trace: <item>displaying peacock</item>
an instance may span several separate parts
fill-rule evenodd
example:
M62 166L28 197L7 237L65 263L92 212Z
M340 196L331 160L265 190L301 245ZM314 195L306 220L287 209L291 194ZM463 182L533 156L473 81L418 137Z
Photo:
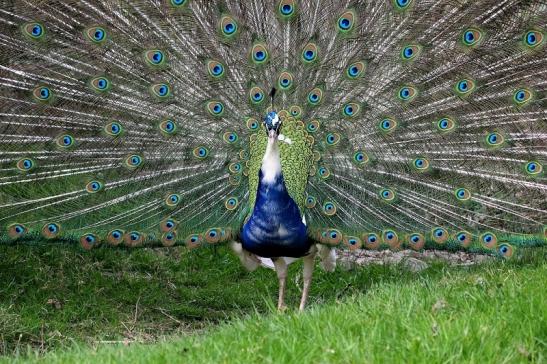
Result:
M185 244L189 247L229 242L249 270L271 258L280 282L279 307L284 307L284 287L290 258L304 257L304 288L300 308L306 304L316 253L322 257L324 268L334 269L334 245L354 249L438 248L488 250L510 257L516 247L546 243L547 189L543 170L547 153L546 100L547 79L546 34L547 4L540 0L475 1L471 0L299 0L242 0L134 0L66 1L2 0L0 12L0 219L2 240L47 238L79 242L86 250L101 244L135 246Z

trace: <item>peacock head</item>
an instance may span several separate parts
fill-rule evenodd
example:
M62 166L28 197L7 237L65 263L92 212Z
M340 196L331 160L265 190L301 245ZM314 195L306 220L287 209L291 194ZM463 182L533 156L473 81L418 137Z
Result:
M282 122L282 120L280 119L278 114L274 111L271 111L265 116L263 121L266 128L266 130L267 134L270 139L275 139L278 137L280 130Z

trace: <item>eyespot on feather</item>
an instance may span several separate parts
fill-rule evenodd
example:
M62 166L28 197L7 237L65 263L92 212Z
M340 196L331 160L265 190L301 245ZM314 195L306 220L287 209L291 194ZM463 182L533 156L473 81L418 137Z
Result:
M145 235L142 233L138 231L130 231L125 234L123 238L124 244L129 247L136 247L142 245L145 239Z
M470 246L472 241L472 234L466 231L460 231L455 234L455 239L462 247L466 248Z
M107 243L113 246L118 246L124 239L125 232L119 229L115 229L110 231L107 235L106 239Z
M494 233L488 232L484 232L486 233L481 234L479 238L483 246L488 249L492 249L496 247L497 243L497 237Z
M350 9L341 14L337 21L337 28L340 33L345 34L350 32L355 26L357 16L354 10Z
M85 39L95 44L104 44L107 39L108 34L105 28L100 26L92 26L85 29L83 34Z
M59 224L52 222L48 223L47 223L42 227L41 232L42 236L47 239L52 239L56 238L60 235L61 231L61 227Z
M87 234L83 234L80 238L80 244L82 248L86 250L90 250L96 247L100 244L100 240L97 235L96 235L92 233L85 233Z
M367 249L374 250L379 248L380 246L381 240L378 234L374 233L365 233L367 234L363 234L363 239L365 248Z
M448 240L449 236L449 234L446 229L445 229L441 227L436 227L431 230L431 237L434 242L438 244L443 244Z
M177 235L175 231L167 231L162 234L160 240L163 246L166 247L171 247L175 245L177 237Z
M400 243L399 238L397 234L394 230L390 229L389 229L382 231L382 239L385 244L389 245L391 249L397 249L400 247Z
M351 251L353 251L361 248L362 244L361 239L355 236L344 236L343 241L344 245Z
M407 241L409 246L414 250L420 250L423 248L425 244L425 240L424 236L420 233L413 233L409 235L408 234L408 239Z
M9 237L9 238L14 240L19 238L25 235L28 231L27 227L25 225L18 223L13 223L7 226L7 233Z
M303 62L306 64L309 64L318 61L318 48L317 44L313 42L310 42L303 48L301 57Z

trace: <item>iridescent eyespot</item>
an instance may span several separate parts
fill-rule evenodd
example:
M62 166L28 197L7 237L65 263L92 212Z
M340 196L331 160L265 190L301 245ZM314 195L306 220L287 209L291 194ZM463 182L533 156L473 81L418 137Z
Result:
M38 40L42 39L45 35L45 29L43 25L41 23L37 22L31 22L24 24L22 28L24 35L33 40Z
M474 91L475 87L475 82L469 78L465 78L458 81L455 86L455 92L461 97L465 97L472 93Z
M284 19L288 19L292 17L296 14L296 1L294 0L281 0L278 7L279 15Z
M19 160L18 161L16 165L18 169L22 172L28 172L35 168L36 164L35 164L34 160L33 160L29 158L23 158Z
M420 157L416 158L415 158L412 163L413 166L417 171L422 172L428 170L430 165L429 161L425 158Z
M490 232L486 232L482 234L481 233L480 240L485 247L489 249L493 249L497 244L497 239L496 235Z
M165 205L170 208L177 206L181 201L181 197L180 195L175 193L170 193L172 194L167 195L164 200Z
M398 125L397 121L395 119L391 118L384 118L384 119L380 121L379 126L380 130L385 133L390 133L396 129Z
M468 189L464 188L457 188L454 193L457 199L461 201L468 201L471 197L471 193Z
M233 132L225 132L223 135L223 140L227 143L232 144L238 141L238 137L237 133Z
M240 173L242 171L242 167L241 163L237 162L234 162L229 165L229 171L232 173Z
M424 236L420 233L413 233L408 236L408 243L411 248L415 250L419 250L423 248L425 244L425 240Z
M543 171L543 166L537 161L530 161L525 164L525 170L527 174L535 176L541 174Z
M513 97L513 101L519 106L523 106L531 101L533 95L531 91L527 89L523 88L519 89L517 89L514 93Z
M294 105L289 108L289 111L292 117L297 118L299 118L301 115L302 114L302 110L300 106Z
M216 79L223 77L225 74L225 68L223 64L215 60L210 60L208 61L207 62L207 68L208 74L212 77Z
M444 132L448 132L454 130L454 129L456 125L454 121L451 118L445 117L437 121L436 125L439 131Z
M224 112L224 104L219 101L210 101L206 104L206 108L209 113L214 116L222 116Z
M93 180L87 183L85 188L87 193L96 193L102 190L104 186L103 183L97 180Z
M413 0L393 0L393 2L395 6L396 9L400 11L406 10L411 4Z
M466 231L461 231L457 233L456 232L455 239L461 246L465 248L469 247L472 241L472 234Z
M338 19L337 24L338 31L342 33L346 33L352 30L355 26L356 14L353 10L348 10L342 14Z
M264 101L265 97L264 91L259 87L255 86L251 88L249 92L249 96L251 103L256 105L260 104Z
M161 236L160 240L163 246L166 247L171 247L176 243L176 239L177 235L175 231L167 231L169 232L164 232Z
M360 238L353 236L346 236L348 237L344 237L343 241L346 246L351 250L355 250L360 248L362 244Z
M486 135L485 140L488 147L498 147L504 144L504 140L505 140L503 135L497 132L491 132Z
M350 102L343 105L342 112L343 116L351 118L354 117L359 114L361 106L357 103L353 102Z
M90 82L90 85L93 90L97 92L105 92L111 89L111 83L109 79L103 76L93 78Z
M178 8L182 7L188 3L188 0L170 0L171 7L172 6Z
M316 87L310 91L307 98L309 104L313 106L319 105L321 101L323 96L323 91L320 87Z
M27 233L27 229L23 224L15 223L14 223L9 225L7 229L8 232L8 236L12 239L16 239L22 236Z
M258 129L259 128L259 124L257 120L253 118L248 118L246 122L246 125L248 129L253 130L253 131Z
M176 134L178 128L176 123L172 120L171 119L167 119L162 121L161 121L158 126L162 134L166 136L170 136Z
M148 65L153 67L157 67L165 65L166 61L166 57L163 51L158 49L152 49L154 50L149 50L144 53L144 58Z
M406 102L410 101L416 97L417 93L417 89L412 86L404 86L399 89L397 96L398 94L399 99Z
M160 222L160 231L164 232L173 231L177 226L177 222L171 218L168 218Z
M432 229L431 233L431 237L434 242L438 244L442 244L446 242L446 241L449 237L447 230L441 227L437 227Z
M34 89L32 94L35 100L41 102L47 102L51 100L53 96L53 93L49 87L43 86L39 86Z
M80 244L82 248L86 250L90 250L97 246L100 242L99 238L94 234L90 233L85 233L87 234L83 234L80 238Z
M186 246L191 249L194 248L195 248L200 245L202 239L200 235L196 234L190 234L190 235L186 237L185 242Z
M323 179L325 179L329 177L330 176L330 172L328 168L324 167L320 167L319 169L318 167L318 175Z
M390 229L386 230L384 230L382 234L382 239L384 243L389 245L392 249L397 249L399 246L399 238L396 232Z
M230 16L226 15L223 15L220 21L220 30L222 35L229 39L229 38L233 38L237 33L238 29L238 25L236 21Z
M84 32L84 35L87 40L97 44L105 43L104 42L107 38L107 34L106 30L102 27L98 26L88 27Z
M328 216L332 216L336 214L336 207L334 203L328 201L323 204L323 213Z
M122 230L116 229L109 232L106 237L106 241L111 245L116 246L120 244L123 240L124 235L124 231Z
M483 38L483 35L482 31L477 28L472 27L465 30L462 35L462 41L465 46L471 47L475 47L479 45Z
M313 120L309 122L308 122L306 126L306 130L311 133L315 133L320 127L320 122L317 120Z
M282 90L287 90L291 88L293 84L293 78L292 74L286 71L284 71L279 75L278 80L278 87Z
M420 54L422 49L420 45L414 44L411 44L404 46L400 53L402 61L408 61L416 59Z
M340 135L337 133L328 133L325 138L326 142L328 146L333 146L337 144L340 140Z
M239 203L237 198L235 197L228 197L225 202L225 206L227 210L232 210L236 209Z
M207 230L203 235L205 238L206 242L214 244L215 243L219 242L222 236L220 229L216 228L211 228Z
M304 47L304 48L302 52L302 60L306 63L311 63L317 60L318 58L318 48L316 44L311 42Z
M208 149L202 146L194 148L193 153L193 155L197 158L201 159L205 159L209 154L209 153Z
M331 245L337 245L342 241L343 237L343 235L339 230L335 229L330 229L326 231L324 231L324 238L325 242Z
M309 195L306 197L305 204L306 208L311 209L315 207L317 202L315 198L316 197L310 196Z
M544 36L542 32L535 30L528 30L524 35L523 40L525 45L531 48L535 48L539 46L543 42L544 38Z
M124 244L129 247L135 247L140 245L143 243L145 236L141 233L137 231L132 231L127 233L126 233L123 238Z
M171 86L167 83L157 83L151 85L150 90L153 96L160 100L164 100L170 97L171 95Z
M356 79L364 75L365 68L366 66L364 62L363 61L359 61L351 64L346 68L346 76L350 79Z
M143 159L140 155L134 154L127 156L124 162L125 166L130 169L135 169L139 167L143 164Z
M381 241L381 240L378 234L374 233L368 233L363 235L363 239L365 243L365 248L374 250L379 248Z
M510 258L512 257L514 253L514 249L510 244L504 243L498 247L498 253L501 257L506 258Z
M60 225L56 223L48 223L43 226L41 231L42 235L43 236L47 239L52 239L60 235L61 229Z
M251 58L254 63L258 65L263 64L267 62L269 58L269 53L267 49L265 44L259 43L253 46L251 50Z
M353 160L356 164L360 165L364 165L368 163L369 161L369 157L365 152L361 151L356 151L353 155Z
M380 190L379 194L380 196L384 201L391 202L395 199L395 192L392 190L387 188L383 188L385 189Z
M116 137L122 134L123 130L123 129L120 123L118 122L111 122L105 126L104 130L107 135L114 137Z
M67 134L63 134L59 136L58 136L55 141L57 146L64 149L69 148L73 146L75 142L74 138L71 135Z

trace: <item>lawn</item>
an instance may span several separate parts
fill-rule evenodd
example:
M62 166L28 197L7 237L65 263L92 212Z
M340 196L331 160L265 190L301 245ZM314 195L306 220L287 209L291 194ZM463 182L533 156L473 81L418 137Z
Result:
M95 363L99 362L164 363L180 362L275 363L337 362L342 363L515 363L543 363L547 358L547 248L520 249L516 258L510 261L499 259L470 267L451 267L439 262L418 273L412 273L401 265L373 265L349 271L338 269L334 274L316 270L308 309L302 314L291 310L280 314L274 309L277 291L275 272L264 269L251 273L245 272L224 246L189 251L184 248L124 250L107 247L88 252L66 245L0 245L0 362L33 362L45 359L49 362ZM287 295L289 307L297 307L302 284L300 275L301 263L291 265Z

